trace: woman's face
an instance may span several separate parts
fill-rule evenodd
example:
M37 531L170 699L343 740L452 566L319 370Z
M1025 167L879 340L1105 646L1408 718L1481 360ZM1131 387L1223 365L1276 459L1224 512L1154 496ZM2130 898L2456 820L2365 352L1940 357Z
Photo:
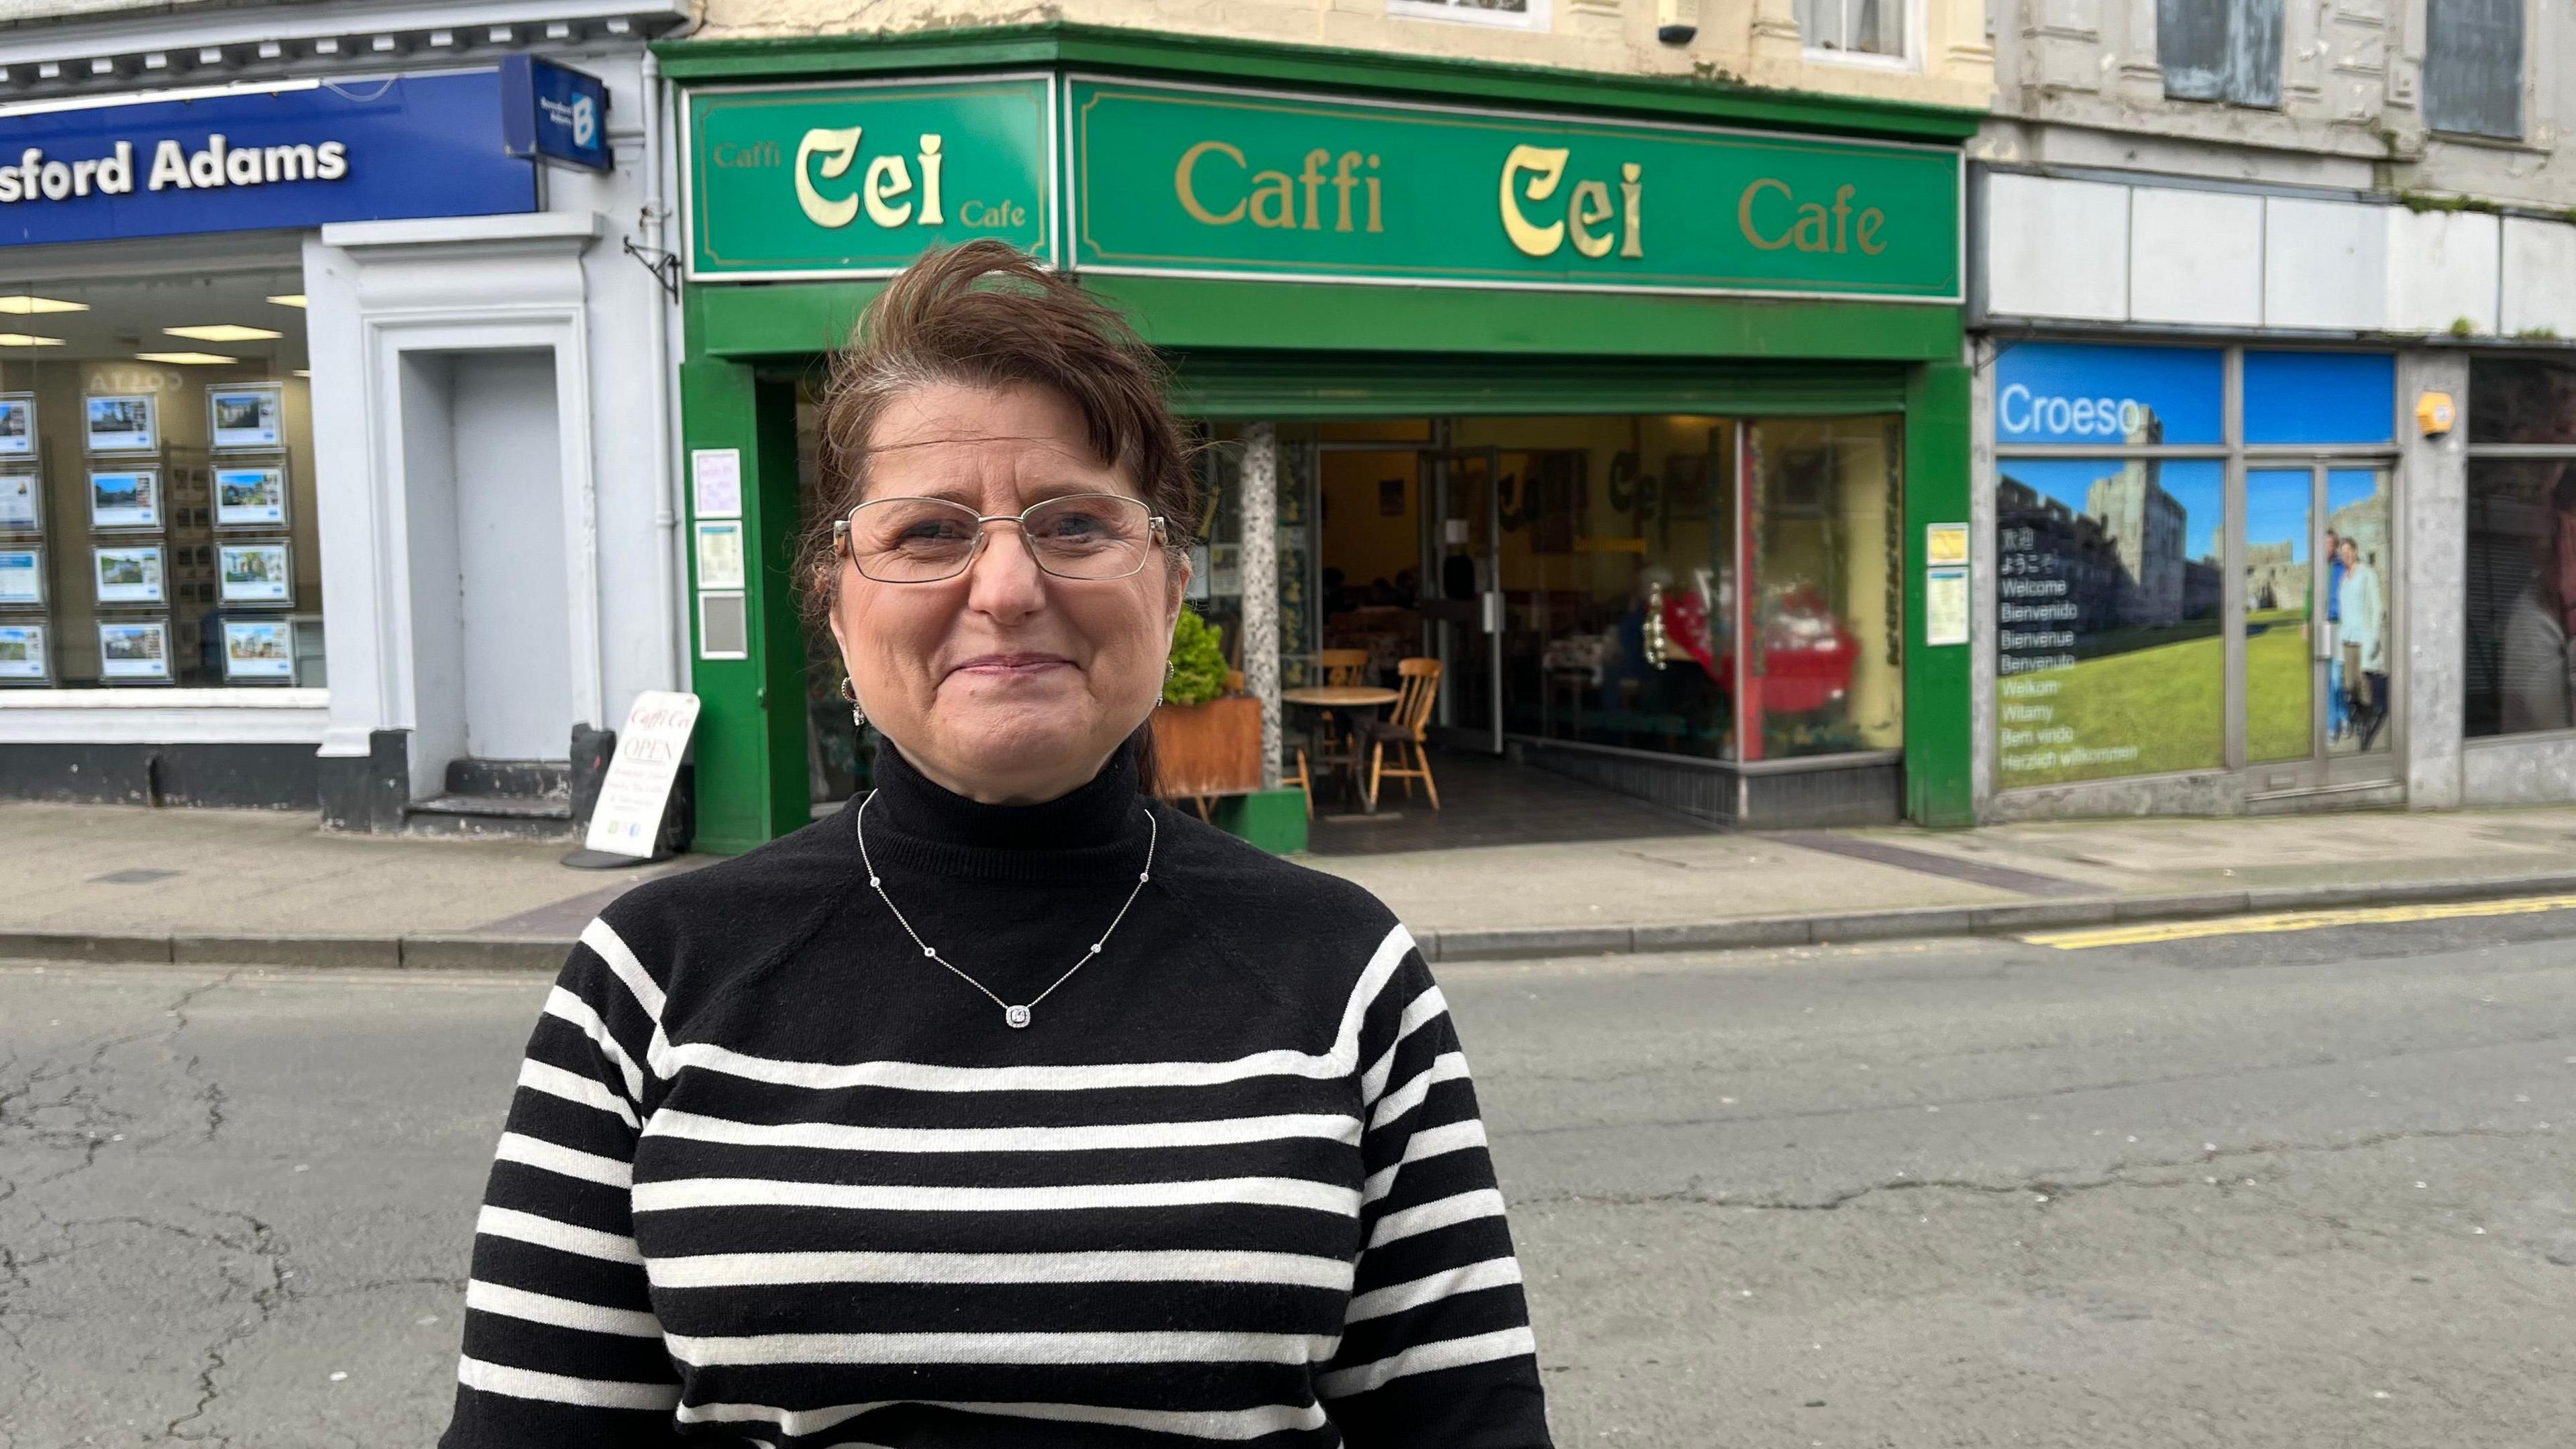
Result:
M965 574L933 583L889 583L868 579L844 556L830 623L866 716L924 775L955 792L986 803L1031 803L1055 798L1090 779L1154 708L1188 571L1156 547L1138 574L1118 580L1067 580L1040 571L1015 527L988 523L989 538ZM870 439L869 500L913 495L953 500L983 515L1014 515L1047 498L1076 493L1139 494L1131 479L1091 453L1077 409L1050 391L1029 386L989 390L941 384L904 394L884 407Z

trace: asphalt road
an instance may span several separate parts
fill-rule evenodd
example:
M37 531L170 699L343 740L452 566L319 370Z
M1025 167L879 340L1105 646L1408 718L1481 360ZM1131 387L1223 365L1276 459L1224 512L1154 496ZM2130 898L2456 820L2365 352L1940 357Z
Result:
M1475 1064L1531 1287L1560 1444L1672 1446L2564 1446L2576 1417L2576 1020L2575 911L2059 950L2015 941L1451 967L1443 975ZM0 1445L426 1446L444 1419L472 1209L541 980L353 974L225 974L0 965Z

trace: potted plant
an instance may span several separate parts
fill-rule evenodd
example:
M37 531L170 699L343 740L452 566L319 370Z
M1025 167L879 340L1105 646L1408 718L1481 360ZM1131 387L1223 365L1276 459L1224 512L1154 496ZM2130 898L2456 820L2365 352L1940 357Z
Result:
M1261 789L1261 714L1258 700L1229 690L1230 678L1217 629L1186 608L1176 619L1171 655L1172 667L1162 700L1152 716L1159 793L1164 799L1198 798L1203 810L1208 797L1249 793Z

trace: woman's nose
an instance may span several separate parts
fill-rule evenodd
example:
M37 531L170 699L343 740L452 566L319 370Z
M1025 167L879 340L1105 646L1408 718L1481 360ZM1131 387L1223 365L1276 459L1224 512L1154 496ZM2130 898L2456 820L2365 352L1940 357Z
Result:
M987 524L985 542L970 566L970 606L984 613L1006 616L1023 615L1045 605L1045 583L1023 529L1008 523Z

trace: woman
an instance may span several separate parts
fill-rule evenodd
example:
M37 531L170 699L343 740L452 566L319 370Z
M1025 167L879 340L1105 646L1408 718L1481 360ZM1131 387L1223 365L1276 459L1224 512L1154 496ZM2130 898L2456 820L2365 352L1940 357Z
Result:
M2576 472L2559 465L2549 493L2550 507L2535 541L2535 571L2505 616L2498 683L2502 730L2508 734L2570 728L2570 677L2576 670L2567 646L2570 619L2576 617L2570 598L2576 598Z
M799 575L846 661L856 706L883 735L872 796L759 851L631 891L584 932L534 1034L478 1228L456 1411L444 1449L649 1445L1084 1446L1241 1443L1518 1449L1549 1443L1523 1297L1471 1087L1441 995L1402 928L1364 891L1268 857L1139 796L1140 757L1186 581L1192 476L1151 355L1098 303L996 242L925 256L874 303L824 399L824 523L809 538Z
M2342 659L2346 684L2351 692L2352 720L2360 735L2358 748L2368 751L2387 716L2386 599L2376 568L2361 557L2356 539L2346 535L2340 541L2341 578L2336 586Z

